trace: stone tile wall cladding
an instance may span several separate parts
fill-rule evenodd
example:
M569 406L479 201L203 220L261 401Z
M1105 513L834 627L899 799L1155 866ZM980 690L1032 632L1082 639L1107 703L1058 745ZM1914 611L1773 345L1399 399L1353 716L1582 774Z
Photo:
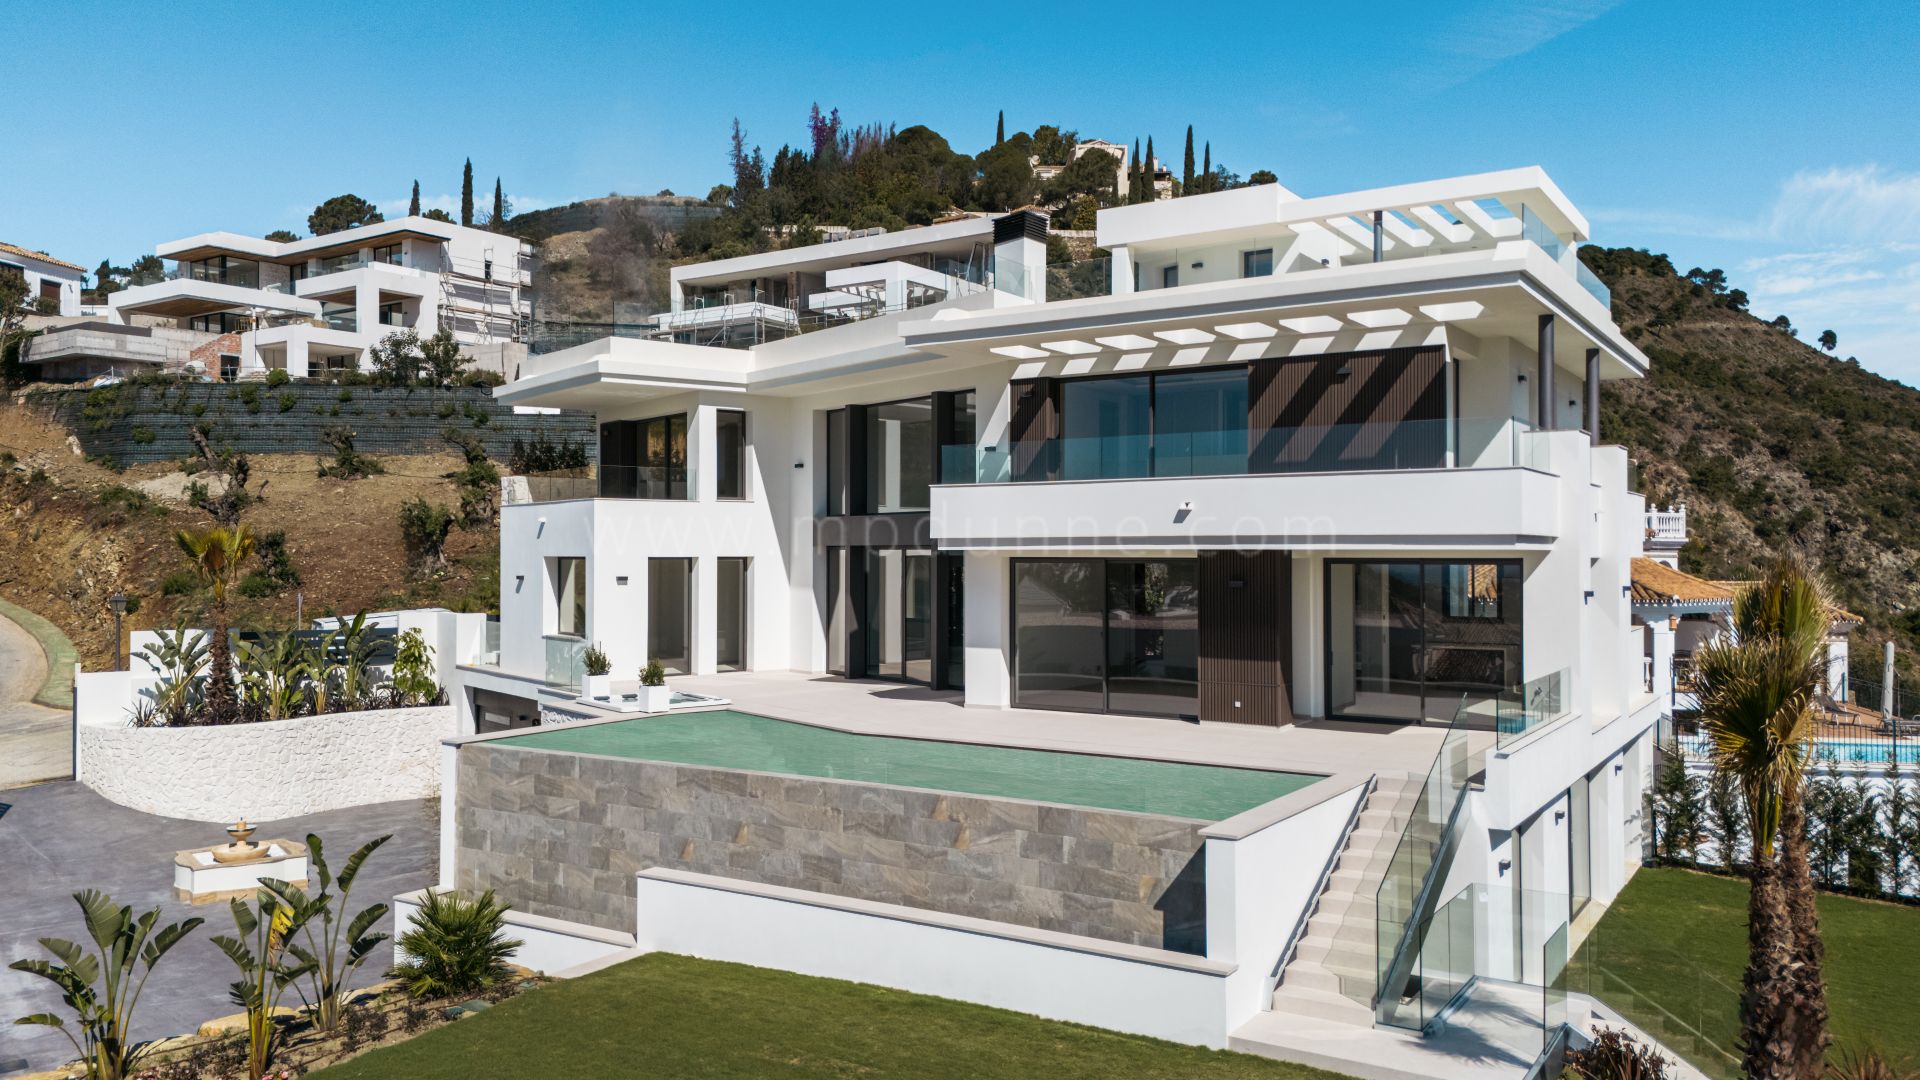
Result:
M631 932L636 924L635 872L656 865L1197 954L1206 946L1202 821L866 784L480 744L465 745L458 752L456 886L466 889L493 888L501 899L520 911Z

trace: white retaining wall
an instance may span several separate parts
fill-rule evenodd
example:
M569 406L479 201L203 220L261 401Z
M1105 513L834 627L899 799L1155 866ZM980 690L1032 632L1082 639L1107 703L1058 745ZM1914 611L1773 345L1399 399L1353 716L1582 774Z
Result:
M521 941L521 945L510 958L511 962L546 974L564 976L618 959L636 955L634 935L511 910L503 914L507 938ZM448 892L444 889L422 889L393 897L393 906L397 960L407 954L397 946L397 939L411 928L424 905L428 892Z
M220 726L134 728L125 724L124 715L95 719L76 708L76 777L112 801L149 814L211 822L266 821L366 804L435 796L439 790L439 741L453 734L455 711L451 705L330 714L278 721ZM82 675L76 701L85 700L84 682L98 676Z

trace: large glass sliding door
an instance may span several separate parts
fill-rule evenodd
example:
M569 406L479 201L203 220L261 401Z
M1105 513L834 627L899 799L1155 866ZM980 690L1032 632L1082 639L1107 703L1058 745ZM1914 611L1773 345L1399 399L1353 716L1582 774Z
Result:
M931 685L933 676L933 629L934 625L933 554L895 549L867 549L866 620L866 670L869 677L897 679Z
M693 560L684 558L656 558L648 560L648 658L659 660L668 673L685 674L691 670L691 628Z
M1013 600L1015 649L1014 702L1021 707L1187 717L1198 713L1198 565L1196 560L1049 560L1016 560L1013 565Z
M1521 567L1517 561L1450 562L1333 560L1326 568L1327 640L1327 679L1330 715L1417 722L1449 723L1461 709L1484 714L1491 728L1498 694L1519 681L1521 666Z

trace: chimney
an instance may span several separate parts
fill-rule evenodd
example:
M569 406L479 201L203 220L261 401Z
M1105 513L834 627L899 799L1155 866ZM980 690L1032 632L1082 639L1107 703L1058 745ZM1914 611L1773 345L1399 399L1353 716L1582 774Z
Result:
M1022 297L1030 303L1045 302L1045 273L1048 221L1045 214L1022 208L994 220L994 258L995 290Z

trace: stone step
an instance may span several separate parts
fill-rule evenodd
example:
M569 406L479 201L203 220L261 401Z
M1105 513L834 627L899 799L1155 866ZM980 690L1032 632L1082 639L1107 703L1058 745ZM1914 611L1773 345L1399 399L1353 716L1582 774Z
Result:
M1341 993L1342 983L1340 975L1318 964L1310 963L1296 963L1289 966L1283 973L1280 986L1337 994Z
M1274 1012L1346 1023L1359 1027L1372 1027L1374 1016L1370 1008L1342 996L1338 992L1281 985L1274 993L1271 1004Z

